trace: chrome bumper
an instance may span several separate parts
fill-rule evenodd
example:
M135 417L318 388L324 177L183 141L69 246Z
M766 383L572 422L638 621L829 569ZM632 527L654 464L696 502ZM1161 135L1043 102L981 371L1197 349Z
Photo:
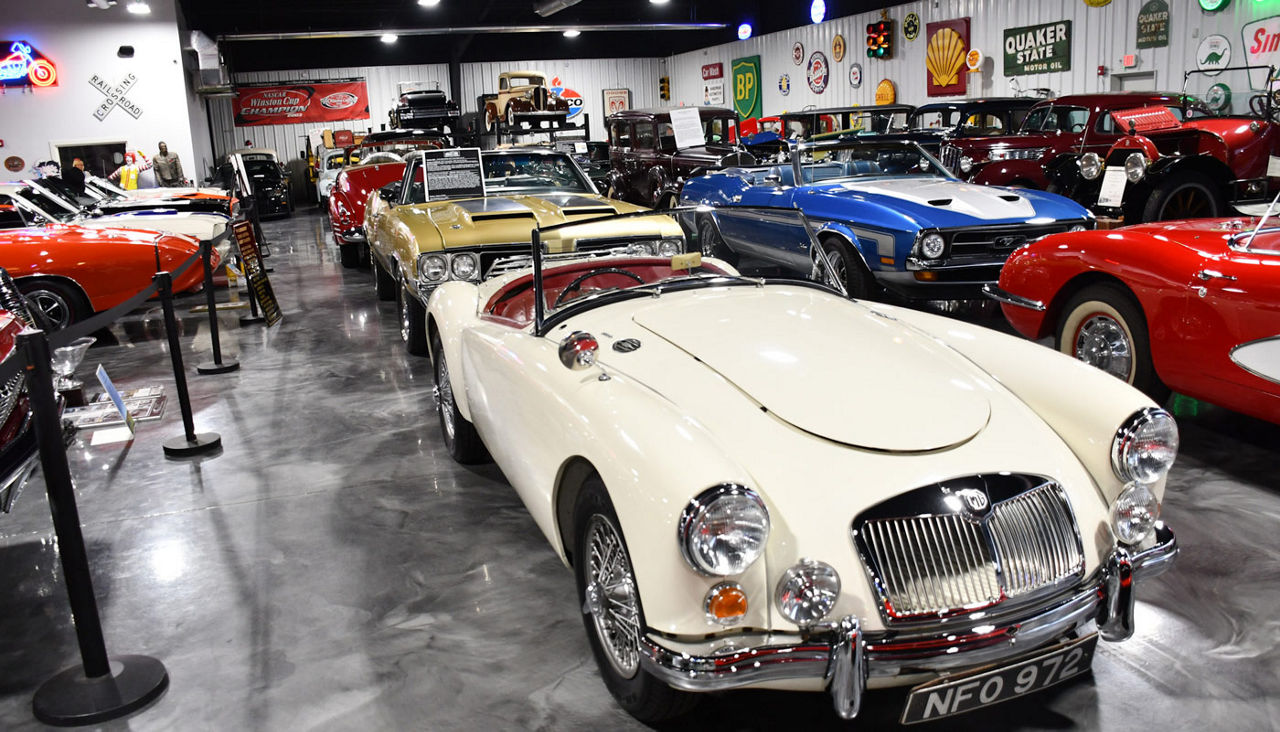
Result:
M1091 620L1095 621L1103 640L1124 641L1133 634L1134 582L1163 573L1172 563L1179 549L1172 531L1160 523L1153 546L1137 553L1122 547L1115 549L1098 572L1079 586L1074 593L1030 616L993 617L945 629L864 632L857 618L850 616L812 628L803 638L794 634L763 634L741 637L743 644L712 655L696 656L667 649L647 636L641 639L641 662L648 671L674 688L696 692L719 691L781 680L822 679L832 696L837 713L846 720L856 717L868 678L927 672L940 672L983 665L1018 656L1073 632Z
M356 227L348 230L335 231L335 235L342 244L363 244L367 241L362 227Z
M993 284L986 284L981 289L982 295L1001 304L1006 304L1042 312L1046 310L1045 304L1039 301L1010 293Z

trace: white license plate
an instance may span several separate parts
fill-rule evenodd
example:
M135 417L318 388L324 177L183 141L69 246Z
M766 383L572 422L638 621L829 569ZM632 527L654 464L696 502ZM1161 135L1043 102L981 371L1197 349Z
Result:
M1085 672L1089 670L1098 638L1097 633L1066 642L1025 660L990 670L982 670L941 678L914 688L909 695L901 720L902 724L919 723L966 712L1038 691Z
M1110 167L1105 171L1098 198L1097 205L1102 207L1117 208L1121 207L1127 181L1124 169L1120 167Z

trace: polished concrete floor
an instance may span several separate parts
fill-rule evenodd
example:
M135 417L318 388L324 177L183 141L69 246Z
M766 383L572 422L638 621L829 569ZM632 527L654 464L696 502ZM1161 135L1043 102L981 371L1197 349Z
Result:
M222 453L200 459L166 460L160 442L183 433L158 308L139 312L113 327L81 366L82 377L102 362L122 387L165 384L171 402L162 422L142 423L134 442L90 446L85 432L68 451L109 650L159 657L172 675L169 692L147 710L103 727L112 730L594 730L643 729L613 704L594 667L575 601L572 580L495 467L465 468L451 462L439 438L427 361L403 354L391 304L375 304L369 272L343 269L314 209L265 226L274 246L272 281L286 315L283 325L237 328L234 310L222 315L224 349L242 362L240 372L189 378L197 430L221 433ZM1280 727L1280 428L1196 404L1182 405L1182 454L1170 481L1164 517L1177 533L1183 551L1172 571L1140 588L1137 635L1127 643L1101 646L1092 675L1047 693L962 717L947 729L1259 730ZM37 685L78 658L42 480L30 483L12 513L0 521L0 730L37 729L30 702ZM825 695L735 691L706 699L693 715L670 729L748 730L894 727L903 698L900 692L872 693L857 724L842 725ZM205 315L183 314L183 345L188 367L210 357Z

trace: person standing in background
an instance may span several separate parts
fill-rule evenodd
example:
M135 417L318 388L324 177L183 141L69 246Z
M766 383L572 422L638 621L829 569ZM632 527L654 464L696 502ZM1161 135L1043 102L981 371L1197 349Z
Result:
M177 155L169 152L166 143L162 141L158 143L159 153L151 160L158 187L175 187L182 186L185 182L180 160Z
M74 158L70 167L63 171L62 178L77 196L85 196L85 180L84 163L82 159L78 158Z

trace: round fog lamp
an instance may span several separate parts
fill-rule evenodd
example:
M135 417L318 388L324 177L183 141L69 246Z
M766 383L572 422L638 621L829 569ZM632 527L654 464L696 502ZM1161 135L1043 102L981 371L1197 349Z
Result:
M1153 483L1164 477L1172 466L1177 454L1179 439L1175 419L1167 412L1158 408L1146 408L1134 414L1117 432L1113 440L1111 455L1113 470L1123 482Z
M1152 531L1159 515L1159 505L1149 487L1142 483L1132 483L1123 491L1111 511L1112 524L1117 537L1126 544L1137 544L1144 540Z
M1094 180L1102 173L1102 162L1100 158L1096 153L1088 152L1081 156L1078 162L1082 176L1088 180Z
M777 586L776 598L777 606L782 615L800 627L812 625L828 615L839 597L841 585L839 576L835 569L822 562L803 558L798 564L788 569Z
M658 249L658 255L663 257L674 256L681 254L683 249L682 241L673 239L664 239L659 242Z
M722 582L713 587L707 594L704 604L704 609L709 620L720 625L729 626L739 623L745 617L748 607L747 597L739 584L731 582Z
M454 255L451 261L450 268L453 278L460 280L469 280L474 279L477 273L478 265L475 255L467 253Z
M438 254L425 255L420 261L419 268L420 277L429 282L439 282L447 278L447 261L444 255Z
M1147 163L1145 156L1139 152L1135 152L1126 157L1124 167L1127 180L1132 183L1137 183L1145 174Z
M940 234L932 233L927 235L922 239L920 251L923 257L927 259L938 259L943 255L945 247L945 240Z

